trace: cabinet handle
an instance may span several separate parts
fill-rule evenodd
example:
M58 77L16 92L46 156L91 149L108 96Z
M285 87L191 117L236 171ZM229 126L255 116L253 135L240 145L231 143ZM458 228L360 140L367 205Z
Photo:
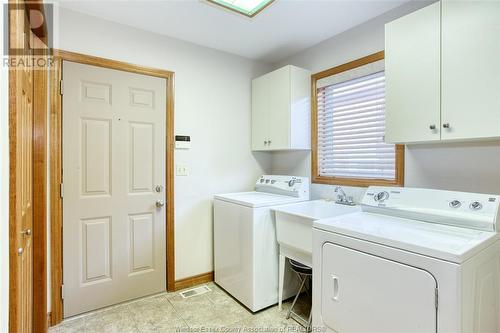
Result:
M450 124L448 123L444 123L443 126L443 128L449 129L450 128Z
M435 130L436 129L436 125L433 124L429 126L430 131L431 130Z
M267 145L268 143L269 142L265 140L264 143L264 145Z
M271 140L269 140L268 142L269 146L271 144Z

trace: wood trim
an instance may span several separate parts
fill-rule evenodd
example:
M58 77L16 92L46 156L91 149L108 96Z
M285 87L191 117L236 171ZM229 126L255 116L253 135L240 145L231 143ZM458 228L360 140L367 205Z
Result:
M168 83L173 82L174 72L170 71L143 66L120 61L103 58L95 56L88 55L56 49L54 49L53 52L54 58L61 59L65 61L68 61L95 66L111 69L114 69L134 73L157 77L168 79Z
M55 325L61 322L63 318L63 308L61 291L62 279L62 200L60 196L60 185L62 181L62 156L61 152L62 138L62 133L61 100L58 89L61 78L61 60L54 57L52 70L50 72L50 177L50 210L51 258L51 326Z
M381 51L355 60L335 67L316 73L311 76L314 83L318 80L327 77L349 70L371 63L384 59L385 55L385 51Z
M317 87L317 81L323 78L327 77L349 70L374 62L384 59L384 50L362 58L328 69L312 75L311 78L311 142L311 179L312 183L352 186L365 187L372 185L383 186L404 186L404 145L396 145L396 179L392 180L374 179L361 179L334 177L328 177L320 176L318 172L318 154L317 150L318 146L317 137L318 132L317 113L317 99L316 95Z
M29 330L35 332L47 332L47 273L46 254L47 238L46 225L47 157L46 148L47 126L47 87L48 67L32 68L32 100L33 104L32 151L33 162L32 167L32 229L32 297L30 306L32 316ZM9 182L10 186L9 223L9 248L11 264L9 268L10 284L9 328L11 332L16 332L22 329L18 324L20 313L18 312L19 306L18 291L20 287L19 282L15 277L18 273L15 250L18 246L17 237L19 231L18 205L16 177L17 168L16 154L19 145L17 133L17 99L19 95L18 76L19 69L14 69L9 76L9 125L10 173ZM31 28L30 32L40 38L40 43L34 37L32 41L36 44L30 46L38 49L33 59L42 58L46 61L48 56L47 43L48 36L46 22L36 29ZM24 28L24 24L29 24L29 18L19 21L17 16L8 15L9 21L9 30L8 43L14 42ZM44 15L43 0L35 0L30 2L9 0L8 5L22 5L28 10L36 9Z
M47 143L48 80L48 68L43 69L39 68L33 71L34 75L34 81L33 138L33 251L33 332L47 332L48 327L46 318L47 310L47 213ZM46 61L47 63L48 56L34 56Z
M255 12L253 14L249 15L238 10L234 8L226 6L216 1L212 0L206 0L207 2L219 7L244 16L249 18L253 18L254 17L260 13L265 9L275 2L275 0L270 1L264 6Z
M175 281L175 290L178 290L187 288L191 287L205 283L210 282L214 280L214 272L212 271L213 272L209 272L189 277L181 279Z
M63 304L61 296L62 274L62 202L59 191L62 180L62 161L61 157L62 147L62 99L59 93L59 85L62 75L62 61L69 61L139 74L163 78L167 80L166 131L166 179L167 183L166 190L167 207L166 218L166 255L167 277L166 286L168 291L175 290L174 201L174 72L137 65L119 61L55 49L53 50L54 64L51 79L51 136L50 140L51 162L51 235L52 309L52 316L51 325L55 325L62 321L63 315Z
M20 269L17 263L17 259L16 250L19 243L18 237L21 227L21 223L18 217L18 202L17 189L18 185L17 178L17 157L18 147L21 143L17 141L18 131L18 124L17 91L20 69L16 68L11 70L8 77L9 101L9 185L9 332L15 332L20 331L19 322L20 313L19 308L21 303L18 296L18 291L20 287L18 277ZM12 43L18 43L19 30L23 31L20 25L16 15L9 15L9 46ZM17 2L9 0L9 5Z

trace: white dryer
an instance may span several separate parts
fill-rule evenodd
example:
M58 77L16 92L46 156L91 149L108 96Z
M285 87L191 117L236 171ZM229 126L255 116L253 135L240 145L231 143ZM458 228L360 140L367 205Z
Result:
M408 188L369 187L362 201L362 212L345 215L337 218L314 222L313 237L313 325L333 332L352 333L478 333L483 332L500 333L500 242L497 232L499 225L499 196L482 194Z
M279 253L275 225L274 214L271 209L277 206L296 202L309 200L309 181L307 177L277 176L264 175L258 179L254 191L216 195L214 202L214 252L215 282L252 311L257 311L278 302L278 261ZM295 290L286 290L285 295L290 296Z

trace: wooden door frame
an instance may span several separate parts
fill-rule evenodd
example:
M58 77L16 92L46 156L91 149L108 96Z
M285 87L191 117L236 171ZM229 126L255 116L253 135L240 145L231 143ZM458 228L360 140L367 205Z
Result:
M168 291L173 291L175 287L174 238L174 72L146 67L119 61L66 51L53 49L53 67L50 73L50 162L50 168L51 238L51 325L55 325L63 320L63 301L61 295L63 265L62 258L62 227L63 223L62 206L62 199L60 195L60 186L62 179L62 98L60 91L60 82L62 78L62 61L68 61L95 66L162 78L167 79L166 124L166 192L167 209L166 218L166 261L167 278L166 285Z
M33 152L32 179L33 190L32 205L33 212L32 229L33 272L32 291L32 332L47 332L47 290L46 225L47 157L47 106L48 68L37 68L33 72L33 129L32 148ZM18 95L15 72L20 69L13 69L9 76L9 190L9 256L11 264L9 268L9 288L10 292L9 301L9 331L18 331L16 310L18 302L15 291L19 288L17 279L13 278L16 268L12 263L16 260L15 235L17 228L16 178L15 174L17 166L16 156L17 138L16 128L17 110L16 100ZM41 26L31 30L38 39L35 46L38 50L36 57L45 59L45 64L48 64L48 34L46 21ZM25 5L27 9L40 11L45 16L43 0L34 0L29 2L9 0L9 5ZM9 44L16 29L19 29L19 21L9 15Z

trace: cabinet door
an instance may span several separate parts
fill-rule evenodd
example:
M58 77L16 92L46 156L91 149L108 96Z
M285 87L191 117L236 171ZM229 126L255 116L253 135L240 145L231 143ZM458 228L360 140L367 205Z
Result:
M495 0L491 1L472 0L466 1L442 0L442 123L449 128L442 128L442 139L466 139L496 137L500 137L500 1Z
M404 333L429 333L436 332L436 282L431 274L423 270L330 243L325 243L322 250L321 291L321 317L326 326L335 332L353 333L357 332Z
M267 150L268 148L267 142L269 139L269 93L270 95L269 86L269 75L264 75L264 76L257 78L252 81L252 150Z
M270 142L269 147L272 150L280 150L289 149L290 145L290 66L286 66L269 74L269 137Z
M394 143L425 142L440 140L440 3L438 2L387 24L385 28L385 63L386 85L386 142Z

